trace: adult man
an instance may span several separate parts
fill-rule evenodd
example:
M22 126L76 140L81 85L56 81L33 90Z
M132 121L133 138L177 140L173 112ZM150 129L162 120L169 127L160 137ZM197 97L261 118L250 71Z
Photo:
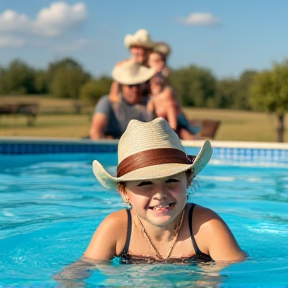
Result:
M130 58L121 61L116 64L117 67L117 65L121 65L126 62L132 60L139 64L144 65L146 65L146 62L148 55L152 50L156 43L152 41L152 40L148 31L144 29L139 29L136 33L131 35L131 34L126 35L124 39L124 44L129 50L130 54ZM119 95L119 84L115 81L114 81L111 86L110 91L110 99L113 101L118 99Z
M90 130L90 139L113 138L120 138L131 119L135 119L146 122L152 120L152 115L146 110L147 94L147 81L154 76L155 72L153 68L149 68L139 64L132 59L121 65L116 65L112 72L112 77L120 85L120 97L113 99L107 95L102 97L98 102L95 108Z

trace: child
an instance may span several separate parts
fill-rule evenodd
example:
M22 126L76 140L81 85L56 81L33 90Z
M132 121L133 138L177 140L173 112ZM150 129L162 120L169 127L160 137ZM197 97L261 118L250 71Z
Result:
M147 108L157 116L155 117L161 117L167 120L170 125L177 133L180 138L184 140L190 140L199 139L198 133L200 132L202 128L201 125L196 126L192 126L186 118L179 103L174 90L171 86L167 84L167 78L169 69L166 62L168 56L170 52L170 47L162 42L155 45L152 52L149 54L147 63L148 67L154 68L157 73L151 78L150 83L150 87L151 95L149 103Z
M191 203L187 203L187 189L193 179L205 166L210 160L212 153L210 142L206 140L197 156L186 155L179 138L164 118L157 118L154 120L146 123L135 120L131 120L118 145L118 159L117 176L111 176L96 159L93 163L93 172L101 184L108 188L116 188L130 209L114 212L105 218L96 231L84 255L83 260L110 260L117 256L122 263L188 263L195 260L206 261L221 261L232 262L244 260L245 255L238 245L230 230L223 220L213 210Z

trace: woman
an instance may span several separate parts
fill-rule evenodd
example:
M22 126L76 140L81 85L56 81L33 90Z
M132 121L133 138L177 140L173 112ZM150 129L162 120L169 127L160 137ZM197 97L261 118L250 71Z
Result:
M93 170L96 177L103 186L109 188L117 188L123 200L130 208L115 212L106 217L96 230L83 256L84 261L103 260L111 260L115 257L119 257L122 263L149 263L153 262L168 263L187 263L195 261L220 261L231 262L242 261L245 255L238 245L232 233L226 224L217 213L207 208L191 203L187 203L187 190L192 180L205 166L210 160L212 153L210 142L206 140L197 157L186 155L179 138L164 118L158 118L150 122L143 122L132 120L119 141L117 176L113 177L106 171L98 161L93 161Z

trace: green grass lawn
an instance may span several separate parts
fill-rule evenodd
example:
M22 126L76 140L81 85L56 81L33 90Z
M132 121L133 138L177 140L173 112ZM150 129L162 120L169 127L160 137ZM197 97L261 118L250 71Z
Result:
M23 115L16 116L0 115L0 136L22 136L45 137L80 138L88 136L93 106L84 106L84 114L73 114L74 106L76 100L60 99L54 99L49 97L29 96L0 96L0 104L7 103L26 103L37 102L40 106L40 112L33 126L27 126L27 118ZM220 129L217 132L215 140L253 141L277 142L277 137L276 131L277 123L276 115L270 115L266 113L216 109L184 108L185 113L189 119L216 119L221 121ZM284 142L288 142L288 134L286 130L284 138ZM288 113L285 120L285 126L288 127Z
M256 141L273 142L277 142L277 136L276 132L277 124L277 119L274 114L270 114L263 112L253 112L234 110L210 109L203 109L187 108L183 110L189 118L208 119L216 119L221 121L221 125L217 132L215 140L223 140L246 141ZM288 134L285 130L284 142L288 142ZM288 112L285 119L285 127L288 127Z

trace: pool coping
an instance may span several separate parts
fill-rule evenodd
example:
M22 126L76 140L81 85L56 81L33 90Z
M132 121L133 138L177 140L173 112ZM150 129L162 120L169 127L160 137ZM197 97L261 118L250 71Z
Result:
M88 139L47 138L31 137L0 137L0 156L8 156L31 155L81 153L91 153L95 154L112 153L117 153L117 149L119 140L109 140L105 139L96 141ZM261 163L266 165L271 164L276 165L280 164L288 167L288 143L262 142L227 141L222 141L210 140L213 151L212 159L218 161L233 163L243 162L248 163ZM201 148L205 140L196 140L192 141L181 141L187 154L197 155L198 151L194 150Z
M85 139L63 138L59 138L37 137L8 137L2 136L0 139L0 144L9 143L39 143L62 144L66 144L97 145L117 145L119 140L112 139L110 140L105 139L95 140ZM235 141L225 140L227 141L212 140L208 139L211 143L212 147L235 148L251 148L274 149L281 149L288 150L288 143L270 142L245 141ZM188 147L201 147L206 139L201 140L182 140L183 146Z

